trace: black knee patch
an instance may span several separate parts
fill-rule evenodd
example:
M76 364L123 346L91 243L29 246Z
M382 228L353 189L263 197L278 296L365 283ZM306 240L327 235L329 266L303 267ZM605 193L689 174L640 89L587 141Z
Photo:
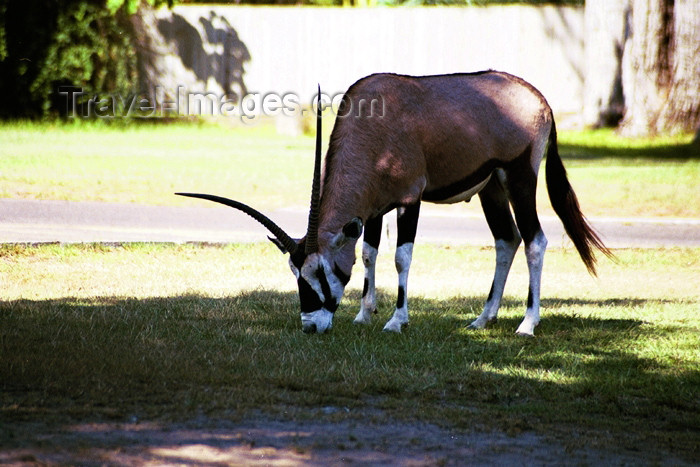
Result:
M396 306L397 309L403 308L405 305L405 290L403 286L399 286L397 299Z
M493 281L487 298L487 301L490 301L492 299L494 291L494 284Z
M397 247L407 243L413 243L416 237L417 227L420 209L420 202L406 207L402 215L398 216L397 221Z
M381 240L382 216L370 219L366 223L364 230L364 234L363 241L368 244L373 248L378 249Z

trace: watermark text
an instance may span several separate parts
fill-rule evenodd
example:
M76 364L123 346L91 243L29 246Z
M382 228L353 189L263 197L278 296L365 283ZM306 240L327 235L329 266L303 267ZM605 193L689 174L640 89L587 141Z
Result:
M204 91L192 91L183 86L179 86L170 92L159 86L151 93L134 93L127 95L116 93L95 94L82 91L81 89L59 90L58 94L65 100L67 117L88 119L141 118L157 118L191 116L214 117L233 117L245 122L251 122L262 116L273 117L282 115L290 117L303 116L308 112L316 112L317 96L305 103L296 93L270 93L251 92L243 96L225 95ZM329 94L321 92L320 103L323 112L329 111L338 118L355 117L383 117L385 112L384 100L379 97L367 100L356 100L344 99L344 93Z

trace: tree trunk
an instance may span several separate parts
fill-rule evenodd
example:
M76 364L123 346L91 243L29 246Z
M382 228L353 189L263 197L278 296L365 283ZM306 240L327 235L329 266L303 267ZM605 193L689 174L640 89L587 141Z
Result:
M687 132L700 131L700 2L696 0L676 0L674 11L674 31L671 45L673 61L671 72L671 84L668 97L664 102L657 122L656 131L663 132L685 131Z
M621 72L621 59L627 33L626 17L629 6L627 1L593 0L586 0L585 7L585 66L586 66L583 116L585 125L591 127L617 126L624 113L624 98L622 93Z
M664 46L670 43L669 30L670 17L668 8L670 2L672 11L672 0L632 0L632 7L628 16L630 35L625 46L622 63L622 81L626 107L625 116L621 124L621 132L628 136L643 136L655 131L657 118L663 101L663 89L668 85L668 47Z
M642 136L664 133L695 131L700 124L700 30L700 3L696 0L633 0L629 16L630 36L626 43L622 61L622 81L626 107L625 115L620 128L622 134L629 136Z

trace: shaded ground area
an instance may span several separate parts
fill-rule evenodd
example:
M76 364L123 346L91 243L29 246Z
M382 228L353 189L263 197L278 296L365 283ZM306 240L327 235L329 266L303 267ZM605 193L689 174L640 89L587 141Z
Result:
M523 465L640 465L653 464L686 465L671 453L655 452L653 447L628 449L621 442L615 451L577 442L578 434L570 433L565 437L545 437L528 431L508 434L501 432L466 432L418 422L347 420L342 417L342 409L327 407L320 410L319 417L311 422L279 421L264 417L236 422L200 417L186 423L166 424L134 420L124 423L80 423L48 424L40 422L22 422L4 426L0 440L0 464L25 465L271 465L275 466L300 465L318 466L333 465ZM340 421L323 421L334 417Z

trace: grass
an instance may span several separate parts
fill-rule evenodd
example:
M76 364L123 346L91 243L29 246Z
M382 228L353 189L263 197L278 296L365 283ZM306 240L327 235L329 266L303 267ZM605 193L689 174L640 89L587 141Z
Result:
M631 139L619 137L611 130L564 132L559 139L561 152L582 205L588 215L623 217L642 216L700 217L700 146L690 144L692 135L643 139ZM538 206L550 206L543 190L539 190Z
M525 258L517 257L498 323L486 331L473 332L464 328L480 311L490 282L494 253L492 248L417 246L409 287L411 324L401 336L380 332L393 309L395 277L390 251L382 254L379 261L380 313L367 328L351 324L359 302L362 278L358 265L329 335L309 336L301 333L295 284L276 248L267 244L235 245L92 245L5 245L0 247L0 420L76 417L184 419L198 414L234 418L262 412L298 418L321 416L325 407L341 408L322 416L381 420L385 416L465 428L500 429L513 434L530 429L579 442L634 449L646 446L669 450L686 459L698 460L700 361L698 347L700 291L700 249L618 250L619 264L601 260L599 279L592 279L571 250L549 250L543 281L543 319L533 340L513 335L524 310L527 286Z
M278 135L271 126L227 127L210 124L137 125L125 126L15 123L0 125L0 197L81 201L100 201L162 205L208 205L200 201L181 199L171 194L176 191L203 191L240 199L260 209L307 206L312 164L314 139L310 136L293 137ZM645 216L700 217L700 150L689 144L691 136L637 140L622 139L605 130L581 132L560 132L561 152L584 211L588 216ZM541 176L538 205L543 214L552 214ZM480 210L478 203L457 206L458 211ZM324 143L328 143L331 121L326 121Z
M416 246L409 287L411 324L402 336L380 333L395 302L395 273L390 252L383 251L379 262L380 314L368 328L352 325L362 289L362 274L356 270L329 335L309 336L301 334L296 286L276 248L268 244L234 245L96 244L92 245L0 245L0 425L17 420L88 418L186 419L198 414L234 418L262 412L299 418L323 416L381 420L386 416L468 428L498 429L513 433L530 429L578 442L634 449L666 449L694 462L698 460L700 357L697 337L700 331L700 249L617 250L619 264L601 260L598 279L590 278L572 250L548 250L543 281L543 319L533 340L514 336L526 302L527 273L522 254L515 260L498 323L481 333L464 329L480 312L490 285L494 259L493 248ZM0 128L0 197L173 205L208 205L172 196L173 191L204 191L241 199L263 210L307 205L314 138L280 136L266 125L249 128L200 125L125 126L4 123ZM585 213L590 216L664 216L700 218L700 155L688 137L628 141L603 130L592 132L560 132L560 149ZM538 201L541 213L551 213L542 181ZM479 212L478 202L443 209Z
M277 135L273 128L265 126L229 128L206 124L138 125L112 127L105 125L23 124L0 125L0 197L13 198L175 205L195 204L172 195L177 191L208 191L249 199L264 207L292 204L308 204L307 169L312 162L313 142L309 137L294 138Z

